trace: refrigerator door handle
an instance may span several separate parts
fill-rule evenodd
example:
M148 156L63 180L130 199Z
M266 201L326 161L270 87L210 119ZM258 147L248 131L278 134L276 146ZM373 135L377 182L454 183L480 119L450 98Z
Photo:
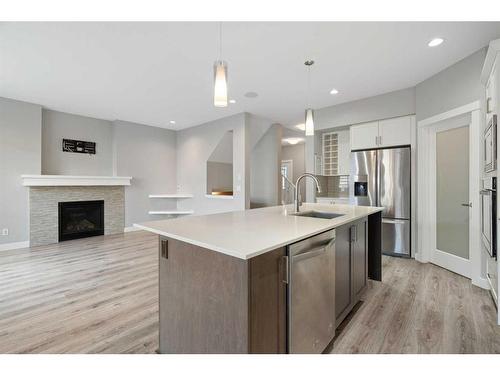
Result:
M380 151L377 151L375 156L376 160L376 166L375 170L376 180L376 185L375 204L377 206L381 206L380 201L380 188L381 190L380 175L381 172L380 167ZM382 216L383 214L384 210L383 212L382 210Z

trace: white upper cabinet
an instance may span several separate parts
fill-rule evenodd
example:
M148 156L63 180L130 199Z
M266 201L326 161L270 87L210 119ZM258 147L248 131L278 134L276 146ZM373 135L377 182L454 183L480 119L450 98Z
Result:
M372 122L355 125L350 127L350 134L351 150L355 150L364 149L374 148L378 147L377 143L378 139L378 121Z
M361 124L351 126L350 131L351 150L355 150L381 148L396 146L410 145L411 143L412 123L415 116L406 116Z
M406 116L385 120L379 121L379 143L378 147L389 147L396 146L407 145L411 144L411 130L412 116Z

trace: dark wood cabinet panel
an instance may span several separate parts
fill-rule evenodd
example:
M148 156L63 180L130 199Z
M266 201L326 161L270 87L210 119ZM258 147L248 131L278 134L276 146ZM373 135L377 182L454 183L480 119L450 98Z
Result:
M382 216L381 212L377 212L368 216L368 277L373 280L382 281L382 249L381 226Z
M351 260L350 225L345 225L336 229L335 252L335 298L336 320L343 319L344 314L351 304Z
M336 262L335 273L336 324L338 327L359 300L367 284L368 272L368 223L366 218L347 224L336 229Z
M283 258L286 254L285 248L281 248L249 260L249 287L250 291L249 310L250 321L249 334L250 341L249 346L251 353L286 353L286 314L287 310L286 299L286 285L283 281L284 277L283 272Z
M172 239L160 237L159 252L159 283L160 353L286 353L286 284L282 283L283 277L280 262L286 252L284 247L253 258L247 261Z
M355 227L356 229L355 240L352 244L352 255L353 273L352 277L353 289L353 294L358 297L364 290L367 285L368 272L367 265L367 249L368 251L367 242L367 220L362 220L357 222Z
M167 258L162 257L162 247L160 242L160 274L159 316L160 322L160 353L248 353L248 277L246 261L172 239L163 239L168 241Z

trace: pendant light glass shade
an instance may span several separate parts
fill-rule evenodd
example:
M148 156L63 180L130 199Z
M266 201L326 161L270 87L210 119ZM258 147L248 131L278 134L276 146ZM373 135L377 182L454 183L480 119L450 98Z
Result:
M219 107L227 107L228 103L227 76L227 63L221 60L219 60L214 63L214 106Z
M305 114L305 135L308 136L313 136L314 134L314 114L312 109L306 109Z

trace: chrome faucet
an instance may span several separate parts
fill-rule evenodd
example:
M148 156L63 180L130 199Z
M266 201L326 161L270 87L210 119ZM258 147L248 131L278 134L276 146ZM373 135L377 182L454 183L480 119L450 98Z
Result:
M301 180L302 179L306 177L311 177L314 181L316 185L316 191L321 194L321 188L319 183L317 179L313 174L309 173L305 173L301 175L300 175L296 181L295 188L295 196L294 203L295 211L297 214L300 210L301 201L300 200L300 184L299 184Z

